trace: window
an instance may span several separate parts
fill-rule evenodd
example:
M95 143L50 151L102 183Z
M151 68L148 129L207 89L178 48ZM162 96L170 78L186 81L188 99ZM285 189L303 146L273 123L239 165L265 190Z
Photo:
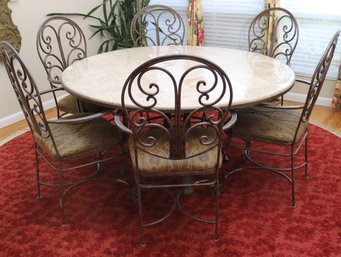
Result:
M202 2L204 15L205 28L205 45L212 46L230 47L231 48L246 50L248 49L247 36L249 25L256 14L263 10L264 6L264 0L206 0ZM187 12L188 0L173 0L170 4L163 0L151 0L150 4L162 4L169 5L180 13L185 22L187 19Z
M264 6L264 0L212 0L208 1L203 1L203 7L205 27L205 45L228 47L243 50L248 50L248 29L252 20L257 14L263 10Z
M335 0L313 1L281 0L281 7L288 9L296 18L299 24L299 39L298 44L291 61L291 66L298 75L302 75L311 76L321 56L333 34L337 31L341 29L341 14L339 8L336 7ZM254 17L264 9L264 0L202 0L205 26L205 45L227 47L243 50L248 50L247 37L249 25ZM338 68L341 52L341 42L337 47L333 62L328 73L328 78L333 79L337 77ZM187 20L187 10L188 0L173 0L171 6L181 14L184 20ZM164 0L151 0L151 4L170 4Z
M333 35L336 31L341 29L341 14L339 9L335 5L336 0L312 1L281 0L281 7L285 8L292 12L299 24L299 39L297 47L291 61L291 66L297 74L311 76L322 54ZM331 66L327 77L331 79L336 79L340 57L341 48L339 43Z

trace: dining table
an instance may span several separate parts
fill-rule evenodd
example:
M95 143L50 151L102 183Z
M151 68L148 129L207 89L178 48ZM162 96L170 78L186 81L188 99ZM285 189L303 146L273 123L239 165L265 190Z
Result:
M200 46L153 46L129 48L99 54L91 56L73 63L66 69L62 72L62 85L65 90L83 100L97 104L105 107L114 108L121 108L121 95L122 89L128 77L137 67L154 58L167 55L186 55L197 56L208 60L218 65L227 75L232 85L233 97L231 108L241 108L251 106L264 101L278 97L291 89L295 82L295 74L289 66L273 58L258 53L222 47ZM198 98L193 94L184 92L182 102L182 108L185 110L190 110L198 107ZM175 107L171 97L171 91L166 88L163 93L163 97L159 107L161 109L171 110ZM185 60L185 63L174 62L169 64L167 68L172 68L174 73L182 73L187 66Z

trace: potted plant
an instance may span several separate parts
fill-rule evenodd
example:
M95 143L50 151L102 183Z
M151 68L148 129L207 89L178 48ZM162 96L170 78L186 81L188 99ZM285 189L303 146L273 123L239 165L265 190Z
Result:
M122 48L126 48L133 47L133 42L130 35L130 28L131 22L135 14L141 9L149 4L150 0L103 0L100 4L96 6L86 14L78 13L51 13L47 16L58 15L65 15L80 16L86 19L91 19L97 22L97 24L91 24L90 27L94 29L94 32L90 38L91 38L98 34L105 39L104 40L99 47L98 53L106 52ZM95 16L96 11L102 10L102 13L101 17Z

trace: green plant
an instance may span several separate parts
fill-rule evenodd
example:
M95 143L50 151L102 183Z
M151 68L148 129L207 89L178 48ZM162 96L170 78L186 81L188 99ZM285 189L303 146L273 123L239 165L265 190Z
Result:
M100 53L123 48L133 47L133 42L130 35L130 28L131 22L135 14L141 9L149 4L150 0L103 0L102 3L96 6L86 14L78 13L51 13L47 16L58 15L65 15L80 16L86 19L91 19L99 23L90 25L95 31L90 38L93 38L94 36L99 34L104 40L101 44L97 52ZM94 16L97 10L102 10L102 14L101 17Z

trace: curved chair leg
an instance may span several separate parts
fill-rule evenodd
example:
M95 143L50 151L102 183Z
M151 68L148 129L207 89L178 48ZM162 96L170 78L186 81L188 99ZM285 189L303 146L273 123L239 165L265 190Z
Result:
M65 221L64 204L64 199L65 195L64 190L64 179L63 175L62 162L60 162L59 165L59 177L60 193L61 194L60 199L61 215L62 223L62 227L66 227L67 225Z
M39 163L39 159L38 159L39 157L37 152L37 148L35 146L35 161L36 175L36 179L37 195L37 199L41 199L42 197L41 191L40 188L40 176Z
M297 207L295 205L295 192L294 185L295 187L294 172L294 150L292 146L291 151L291 176L292 192L292 208L293 208Z
M308 179L308 133L307 136L305 139L305 164L306 162L305 169L305 174L304 178L307 179Z
M145 246L144 237L144 231L142 211L142 204L141 189L138 182L137 188L137 192L139 208L139 212L140 226L140 243L143 248Z
M218 242L219 240L218 229L218 225L219 219L218 221L219 214L218 216L219 212L219 198L220 194L218 192L219 190L218 189L217 191L215 195L216 205L215 222L215 242ZM219 172L217 172L216 179L216 187L217 189L219 188Z

